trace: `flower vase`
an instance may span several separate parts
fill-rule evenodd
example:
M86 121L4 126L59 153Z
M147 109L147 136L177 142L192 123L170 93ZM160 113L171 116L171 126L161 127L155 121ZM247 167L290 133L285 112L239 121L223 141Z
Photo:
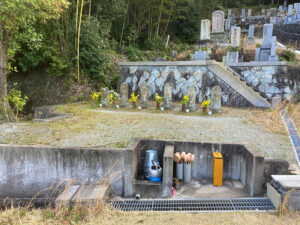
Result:
M136 109L136 102L132 102L133 108Z
M207 112L207 107L203 107L202 111L203 109L203 114L206 114Z
M186 104L182 104L182 111L185 112L186 110Z
M156 104L156 109L159 110L160 108L160 103L158 101Z

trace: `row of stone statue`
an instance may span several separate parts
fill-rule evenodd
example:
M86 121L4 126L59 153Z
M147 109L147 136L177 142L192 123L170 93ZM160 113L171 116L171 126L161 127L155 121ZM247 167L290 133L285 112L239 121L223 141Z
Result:
M215 85L212 89L210 99L210 109L214 112L221 112L221 102L222 92L220 87ZM166 109L170 110L174 109L173 101L172 97L173 93L173 88L171 83L165 83L164 87L163 96L163 105L164 109ZM140 106L143 108L148 108L149 94L149 89L148 84L144 83L140 86L139 90L140 96ZM187 103L187 109L194 111L196 110L196 99L197 95L195 86L191 85L188 89L186 94L187 94L189 99ZM124 81L120 86L120 106L123 107L128 107L129 88L128 84Z

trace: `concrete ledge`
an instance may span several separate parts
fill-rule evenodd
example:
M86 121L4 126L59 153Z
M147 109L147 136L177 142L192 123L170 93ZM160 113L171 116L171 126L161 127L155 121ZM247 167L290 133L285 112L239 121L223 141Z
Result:
M202 66L209 65L212 63L211 60L199 60L195 61L166 61L160 62L162 61L156 62L143 61L141 62L119 62L118 65L121 66Z
M277 62L246 62L232 63L228 63L225 65L230 66L237 67L241 67L248 66L246 67L253 66L279 66L288 65L286 64L288 63L279 61Z

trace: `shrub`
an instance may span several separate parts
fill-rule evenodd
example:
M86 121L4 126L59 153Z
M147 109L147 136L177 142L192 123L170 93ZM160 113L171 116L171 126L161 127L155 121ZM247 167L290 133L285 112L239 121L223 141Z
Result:
M28 100L28 97L26 96L22 97L22 95L21 91L16 89L17 87L17 83L14 83L14 88L12 89L11 90L8 95L8 100L10 104L13 108L16 113L17 118L18 116L19 111L22 111Z
M143 59L143 55L141 51L137 48L131 45L130 46L129 45L125 51L125 53L130 61L142 61Z
M296 61L296 57L295 53L289 50L285 50L282 54L280 58L281 61L295 62Z

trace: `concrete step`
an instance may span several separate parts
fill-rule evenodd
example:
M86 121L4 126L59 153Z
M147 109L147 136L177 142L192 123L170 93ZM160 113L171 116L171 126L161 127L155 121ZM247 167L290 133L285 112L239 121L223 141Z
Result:
M61 207L62 206L66 206L70 207L72 205L76 203L85 204L94 204L101 201L106 201L108 197L109 193L109 187L108 185L98 184L93 184L91 185L72 185L68 187L66 187L64 191L56 198L55 203L55 208Z
M233 75L233 73L229 71L228 70L225 65L215 62L212 63L212 64L208 66L209 70L219 77L221 79L241 95L246 99L254 106L260 108L270 108L271 104L265 99L252 89L251 87L247 86L246 82L241 81L239 77Z

